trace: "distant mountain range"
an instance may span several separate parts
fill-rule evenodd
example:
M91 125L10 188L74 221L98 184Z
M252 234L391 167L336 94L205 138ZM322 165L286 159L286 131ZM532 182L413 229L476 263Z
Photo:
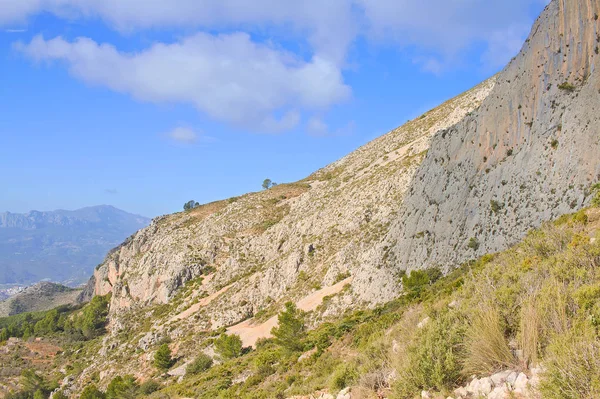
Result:
M26 214L0 213L0 284L17 284L28 285L44 280L48 280L73 286L86 281L96 265L100 263L109 250L118 245L126 238L138 230L148 225L151 220L145 217L128 213L111 206L104 205L84 208L73 211L60 210L48 212L32 211Z

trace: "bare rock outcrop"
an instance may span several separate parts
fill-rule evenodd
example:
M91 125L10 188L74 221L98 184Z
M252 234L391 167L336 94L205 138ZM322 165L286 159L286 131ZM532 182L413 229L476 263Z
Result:
M447 269L465 260L504 249L522 239L526 232L546 221L579 209L590 201L589 187L600 180L600 40L600 0L562 0L551 2L537 21L520 54L499 74L495 87L479 108L454 126L436 133L427 155L408 189L402 208L383 245L392 248L386 260L406 270L443 265ZM375 255L376 263L383 258Z

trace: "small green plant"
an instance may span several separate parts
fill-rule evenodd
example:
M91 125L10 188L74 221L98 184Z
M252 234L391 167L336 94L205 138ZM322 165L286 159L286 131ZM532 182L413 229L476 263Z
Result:
M558 86L559 89L564 91L571 92L575 91L576 87L568 82L564 81L566 82L564 82Z
M503 208L503 204L495 200L491 200L490 203L490 207L492 211L492 212L497 213Z
M473 237L471 237L468 244L467 245L468 248L473 250L476 251L479 249L480 245L480 244L477 238Z
M550 144L552 148L556 150L557 149L559 145L559 141L557 139L553 139Z
M81 394L80 399L106 399L106 395L102 392L93 384L88 384L84 389Z
M154 364L157 369L163 372L169 370L172 365L173 365L173 361L171 351L167 343L163 343L159 348L155 354L154 359Z
M186 370L186 374L195 375L203 372L209 369L213 364L213 359L209 356L203 353L201 353L194 361L187 366Z
M359 376L358 372L354 366L347 363L343 363L338 366L334 371L330 378L329 384L329 388L331 392L337 392L347 387L352 385L357 380Z
M229 335L223 333L216 339L214 343L216 352L219 354L222 359L231 359L236 358L242 355L243 344L240 337L237 334Z
M136 398L139 387L134 377L130 375L127 375L123 377L117 376L111 381L107 387L106 392L106 399L134 399Z

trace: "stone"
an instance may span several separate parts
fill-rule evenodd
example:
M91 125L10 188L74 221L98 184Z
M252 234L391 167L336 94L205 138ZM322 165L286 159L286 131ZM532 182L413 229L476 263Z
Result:
M339 392L336 399L351 399L350 388L348 387L346 388L345 388Z
M430 394L428 391L423 390L421 393L421 398L424 399L431 399L431 395Z
M519 373L519 374L514 384L514 390L516 393L525 394L528 390L528 386L529 380L527 376L523 373Z
M513 372L511 370L507 370L495 374L490 377L491 381L494 386L503 386L507 380L508 376Z

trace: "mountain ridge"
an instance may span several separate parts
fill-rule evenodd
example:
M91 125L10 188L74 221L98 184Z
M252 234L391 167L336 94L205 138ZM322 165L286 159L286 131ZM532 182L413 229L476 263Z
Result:
M40 212L35 210L24 214L5 212L0 214L0 284L14 284L29 285L45 279L75 285L85 281L87 275L93 271L93 267L100 263L105 253L137 230L147 225L150 220L142 216L130 214L107 204L70 211L62 210Z

